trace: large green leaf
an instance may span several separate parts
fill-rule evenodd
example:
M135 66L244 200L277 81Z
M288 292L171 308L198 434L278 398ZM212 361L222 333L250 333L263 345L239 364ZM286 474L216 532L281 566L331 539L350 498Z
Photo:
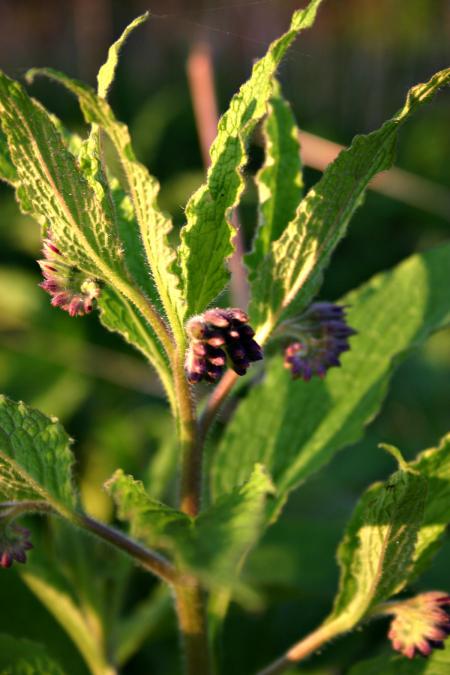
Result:
M122 271L120 247L113 223L108 220L95 193L78 167L75 158L65 145L53 121L43 106L29 97L21 85L0 72L0 121L7 137L11 159L15 166L20 186L19 201L27 203L28 209L51 228L53 238L68 260L89 274L110 280L111 270Z
M271 243L279 238L288 224L294 217L303 192L303 182L298 135L299 131L289 103L283 98L279 84L276 83L268 108L268 113L263 126L263 135L265 143L265 162L256 177L259 201L259 221L251 253L246 256L246 262L250 269L250 275L254 276L257 272L258 266L270 249Z
M32 500L43 501L59 512L70 517L77 501L72 482L72 469L73 457L69 447L70 440L63 428L56 419L49 418L40 412L27 406L23 403L16 403L1 395L0 400L0 500Z
M28 74L28 78L32 80L35 75L44 75L57 81L75 94L78 98L82 111L87 122L98 126L106 132L114 146L122 165L141 238L156 287L167 314L175 330L182 335L182 319L184 312L184 305L181 294L178 277L171 271L175 258L175 253L168 241L168 235L172 228L171 219L160 210L157 201L159 189L159 182L150 175L146 167L137 161L131 144L131 140L127 126L117 121L112 110L106 100L100 97L87 85L52 69L33 69ZM140 257L141 253L140 248L129 253ZM139 243L139 238L135 233L134 240Z
M58 663L50 657L45 647L37 643L4 634L0 634L0 675L64 675L64 672Z
M365 136L357 136L349 149L342 151L335 161L328 167L321 179L300 203L295 217L278 240L272 244L269 254L259 268L259 273L252 286L252 297L250 313L253 324L259 328L258 335L263 341L282 317L297 312L308 304L316 290L323 270L336 246L345 233L349 221L356 208L360 205L364 192L371 178L378 172L388 169L393 163L399 128L417 109L430 100L439 88L450 82L450 68L437 73L426 83L415 86L408 93L404 107L378 130Z
M338 620L345 630L354 627L374 605L387 599L397 592L405 585L408 573L413 563L413 559L419 528L423 517L427 488L427 479L407 467L394 473L386 483L373 485L359 501L347 527L344 537L338 549L338 560L341 570L341 576L339 590L332 613L328 621Z
M130 522L132 535L152 546L166 548L174 553L181 567L200 577L204 583L215 587L236 586L236 570L242 558L258 538L264 520L266 497L273 490L270 480L261 466L257 465L247 482L220 498L195 519L150 498L141 483L119 470L105 486L117 504L119 518Z
M154 366L163 384L170 401L173 406L173 383L168 363L160 344L155 338L149 326L145 321L139 311L124 297L107 285L102 290L97 302L99 310L99 318L104 327L113 332L117 332L130 344L140 351Z
M418 536L414 557L414 564L409 575L410 581L416 578L430 563L441 544L447 528L450 522L450 433L442 439L439 447L425 450L411 466L428 479L428 492L424 516Z
M448 293L448 270L450 266L450 243L408 259L392 271L378 275L360 288L344 297L342 302L349 306L348 321L359 333L351 341L351 350L343 355L341 368L332 368L324 380L314 379L310 382L292 381L279 356L268 360L267 373L262 383L254 387L241 404L224 434L212 466L212 491L216 495L226 492L247 479L255 462L263 463L273 477L281 502L285 495L328 462L338 450L358 440L363 433L364 427L377 413L384 398L392 369L411 347L418 345L431 333L450 322L450 297Z
M349 675L447 675L450 671L450 643L448 642L444 651L436 651L426 659L421 658L417 658L410 660L403 656L390 653L385 654L373 659L362 661L358 663L349 671Z
M255 64L250 78L232 99L228 109L219 122L217 136L211 148L211 163L206 182L193 194L186 207L187 224L182 231L182 241L179 251L179 262L181 266L184 290L189 314L201 312L222 290L230 277L223 264L232 252L231 241L235 233L230 221L232 209L239 203L244 184L241 172L247 160L245 144L258 121L266 114L268 102L274 90L274 75L285 53L300 31L312 25L321 0L312 0L307 7L294 13L289 30L271 44L265 56Z

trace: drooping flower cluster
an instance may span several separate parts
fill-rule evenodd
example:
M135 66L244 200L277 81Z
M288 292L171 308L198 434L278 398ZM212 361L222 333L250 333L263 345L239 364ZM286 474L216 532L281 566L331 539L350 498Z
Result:
M26 552L33 548L30 538L30 534L29 530L16 524L7 523L2 526L0 530L0 567L5 568L9 568L16 561L22 564L26 562L27 558Z
M427 657L435 649L444 649L444 641L450 634L450 595L437 591L433 591L420 594L408 600L392 603L385 612L394 615L388 635L394 649L410 659L417 653Z
M190 319L186 326L190 341L186 357L185 368L188 380L192 383L196 383L202 380L213 383L219 380L222 375L227 364L239 375L245 375L250 363L263 359L263 354L261 348L254 339L254 332L248 322L248 315L239 308L230 308L224 309L216 308L207 311L203 314Z
M350 349L349 338L357 332L346 323L345 314L345 307L327 302L318 302L312 304L303 315L294 321L287 321L280 326L279 333L295 338L285 349L284 366L291 371L293 379L302 379L308 382L314 375L324 377L328 369L334 366L340 366L339 358L342 353Z
M99 287L93 279L88 278L66 262L58 247L52 242L50 230L43 242L43 254L45 259L37 260L45 280L39 285L52 296L51 304L68 312L72 317L86 314L92 311L95 299L99 296L100 291Z

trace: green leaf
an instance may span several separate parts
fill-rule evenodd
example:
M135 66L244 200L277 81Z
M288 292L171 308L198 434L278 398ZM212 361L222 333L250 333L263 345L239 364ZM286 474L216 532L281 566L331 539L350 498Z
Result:
M0 130L0 179L14 186L17 181L17 173L15 168L11 160L8 147L7 140L4 134Z
M120 621L115 632L114 647L114 661L121 665L125 664L144 644L148 644L150 637L161 629L161 624L165 625L172 616L173 611L171 595L167 586L159 585L152 592L149 597L139 603L130 614Z
M288 224L294 217L303 192L303 182L298 135L299 131L289 103L283 98L279 84L275 81L273 95L269 102L268 113L263 126L263 134L265 142L265 162L256 177L259 200L259 221L251 253L246 256L246 262L250 269L251 278L257 273L258 266L270 249L271 243L279 238Z
M274 91L274 75L284 55L300 31L312 26L321 0L312 0L306 9L296 11L292 18L289 30L271 44L265 56L255 64L250 78L232 99L228 109L219 122L217 136L210 149L211 163L206 182L193 194L186 207L187 223L181 234L182 239L179 251L179 262L182 273L183 286L189 315L204 311L206 307L223 289L230 277L223 264L232 252L231 241L234 235L234 229L231 223L231 212L239 202L244 186L244 182L241 174L247 159L245 144L256 125L267 112L267 105Z
M426 477L429 485L424 517L420 529L414 555L414 564L409 576L409 581L413 580L427 568L441 544L447 528L450 523L450 433L441 440L440 446L424 451L411 466Z
M447 641L445 651L440 651L436 650L427 659L417 659L410 660L401 655L395 655L391 652L380 656L376 658L362 661L353 666L349 672L349 675L447 675L450 671L450 645Z
M429 334L450 322L450 297L447 291L450 262L450 243L410 258L389 272L380 274L341 300L348 306L348 323L359 332L351 341L351 350L342 356L342 367L331 369L324 380L315 377L311 382L292 381L279 356L268 360L266 376L262 383L254 387L238 408L224 434L212 466L212 491L215 496L228 491L248 478L254 464L259 461L266 466L277 486L280 506L287 494L328 462L338 450L356 441L362 436L365 426L379 411L388 385L392 369L411 348L422 343Z
M115 73L118 63L118 59L120 51L131 32L137 27L146 21L149 16L149 12L146 12L132 21L127 27L117 41L109 48L107 61L103 64L98 73L97 79L98 85L98 95L102 98L106 98L109 90L114 79Z
M344 626L344 630L350 629L357 624L374 605L387 599L400 590L405 585L408 572L412 564L418 532L424 512L427 487L426 479L412 470L398 470L385 484L376 484L367 490L356 506L338 550L338 560L341 571L339 590L329 622L336 619Z
M158 202L159 183L135 157L128 129L126 125L117 121L107 101L101 98L87 85L51 69L33 69L26 75L31 81L35 75L44 75L60 83L77 96L86 121L103 129L109 137L120 159L124 172L140 235L155 284L163 305L175 331L184 335L183 325L184 305L180 290L178 277L171 271L176 255L168 240L168 236L172 228L172 224L168 216L159 209ZM139 256L139 250L129 252ZM139 241L137 233L134 237L135 241Z
M21 576L27 585L62 626L80 651L93 674L100 675L107 671L107 664L101 652L95 635L85 616L85 608L79 606L76 601L71 590L63 576L59 574L51 565L45 568L34 564L21 572Z
M49 656L44 646L24 639L18 639L9 635L4 634L0 634L0 675L65 675L59 664Z
M8 140L10 155L17 171L20 188L19 200L43 222L51 227L53 238L68 260L89 274L110 280L111 270L122 270L120 248L113 223L108 220L94 192L77 166L75 158L65 145L57 128L43 106L29 97L21 85L0 72L0 107L1 123Z
M173 395L173 384L168 362L160 344L156 339L150 327L143 318L139 311L123 296L110 287L106 285L102 290L97 302L100 320L104 327L113 332L119 333L126 341L142 353L154 367L165 388L167 394L172 405L174 405Z
M38 411L27 406L23 403L16 403L0 395L0 500L42 500L60 513L70 518L72 512L76 505L77 500L72 483L72 469L73 457L69 447L70 440L63 428L55 418L50 418Z
M132 476L127 475L119 469L105 485L106 491L110 494L117 506L117 514L120 520L129 521L131 536L146 542L149 546L173 550L180 546L179 542L184 541L191 527L192 519L185 514L156 500L149 498L142 482L134 480Z
M427 83L414 86L408 93L404 107L378 130L365 136L357 136L349 149L342 151L335 161L327 168L322 178L309 192L300 204L295 217L278 240L272 244L270 252L265 260L260 266L258 275L252 286L252 298L250 312L253 325L259 327L258 338L264 340L282 317L299 311L307 305L316 291L324 268L328 262L332 252L345 233L350 218L361 203L364 192L371 178L378 172L390 168L394 160L398 130L411 114L433 97L439 88L450 82L450 68L436 73Z
M242 558L254 544L259 536L264 519L266 498L273 490L272 484L261 466L257 465L247 482L225 495L194 519L189 516L150 498L141 483L119 470L105 486L117 505L119 518L130 522L132 535L150 545L169 549L174 553L181 567L198 576L207 585L221 588L223 585L236 587L236 570Z

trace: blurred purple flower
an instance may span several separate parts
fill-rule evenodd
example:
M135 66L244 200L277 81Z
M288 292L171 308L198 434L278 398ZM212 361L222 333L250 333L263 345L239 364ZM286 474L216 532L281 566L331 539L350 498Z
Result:
M278 334L296 338L285 349L284 363L286 368L290 370L293 378L308 381L315 375L323 378L329 368L335 366L340 366L339 358L342 353L350 349L349 338L357 332L346 323L345 312L345 307L327 302L318 302L313 304L297 319L284 322L278 329Z
M30 540L30 532L25 528L7 521L3 522L0 519L0 567L5 568L10 568L14 561L24 564L27 559L26 552L34 547Z

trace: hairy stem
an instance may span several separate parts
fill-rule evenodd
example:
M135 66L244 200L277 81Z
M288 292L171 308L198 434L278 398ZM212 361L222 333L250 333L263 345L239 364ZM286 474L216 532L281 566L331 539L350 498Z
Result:
M181 576L174 566L165 558L159 554L146 548L123 533L111 527L84 514L75 514L74 523L121 550L130 556L145 569L151 572L170 585L181 584Z
M185 671L186 675L211 675L211 661L210 657L206 616L205 603L202 590L196 582L190 586L186 585L175 587L176 606L180 631L182 639Z
M179 348L173 361L178 418L178 429L182 458L180 497L180 510L193 517L199 514L202 488L202 458L203 444L198 432L198 425L195 406L184 370L184 355ZM209 644L204 597L200 584L193 580L191 584L175 586L175 596L179 627L181 633L184 653L184 662L186 675L211 675Z
M239 377L234 371L228 370L222 378L210 396L199 422L199 435L202 442L203 442L213 422L220 410L224 402Z
M201 487L202 481L202 443L199 437L195 406L185 374L183 359L179 351L173 361L178 418L178 430L182 459L180 494L180 510L191 516L196 516L200 508Z

